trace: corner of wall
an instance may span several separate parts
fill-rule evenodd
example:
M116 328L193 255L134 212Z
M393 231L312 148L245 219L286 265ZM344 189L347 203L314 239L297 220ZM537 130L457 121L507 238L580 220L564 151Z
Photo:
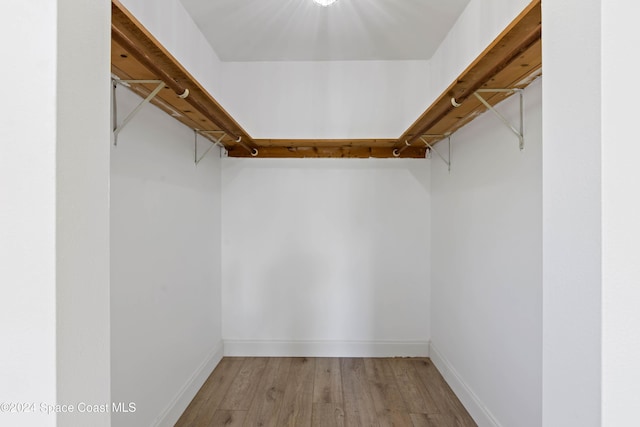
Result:
M224 345L221 340L212 350L208 356L194 372L165 409L158 417L152 426L156 427L173 427L205 382L211 373L217 366L222 359L224 352Z
M466 409L479 426L503 427L502 426L474 392L444 355L437 349L433 342L429 342L429 354L433 363Z

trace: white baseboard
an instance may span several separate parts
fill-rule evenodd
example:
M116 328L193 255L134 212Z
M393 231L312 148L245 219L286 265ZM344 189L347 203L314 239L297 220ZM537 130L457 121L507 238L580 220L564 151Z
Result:
M429 341L258 341L236 340L224 340L224 356L249 357L429 357Z
M204 383L211 373L222 359L224 353L223 342L219 342L214 348L209 355L203 362L194 372L189 379L167 407L156 419L153 425L155 427L173 427L182 414Z
M431 360L464 406L478 425L480 427L502 427L502 426L480 399L466 383L453 366L442 354L433 343L430 343L430 347L429 351Z

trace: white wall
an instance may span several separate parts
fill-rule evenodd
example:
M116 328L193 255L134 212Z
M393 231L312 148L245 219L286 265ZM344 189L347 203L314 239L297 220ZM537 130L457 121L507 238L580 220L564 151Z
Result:
M58 0L57 67L56 222L56 278L57 402L78 405L82 402L92 405L110 402L109 281L109 166L110 30L110 3L104 0L78 3L74 0ZM77 412L67 414L63 412L58 415L58 426L110 426L110 413L85 412L79 405Z
M541 122L541 84L538 80L525 91L525 151L519 151L517 138L490 113L486 113L454 134L452 138L452 170L449 174L444 163L435 158L432 168L432 306L431 310L432 358L480 426L541 426L542 265ZM508 118L517 124L519 112L518 100L515 95L496 107ZM438 148L446 152L446 143L440 143Z
M640 5L636 2L602 2L602 154L603 228L603 285L602 302L603 306L602 371L602 425L607 427L620 426L630 426L637 422L637 413L634 409L640 396L640 368L637 362L640 358L640 265L640 199L638 195L640 171L636 163L640 157L640 146L637 142L637 110L632 104L640 95L638 85L628 85L628 72L635 64L636 59L628 54L626 47L640 45L640 31L634 20L640 13Z
M601 421L601 371L602 237L601 214L602 204L601 181L601 76L600 45L601 1L585 2L577 0L545 0L543 7L544 36L543 51L543 124L543 209L544 298L543 387L543 419L545 427L574 425L599 426Z
M223 63L223 69L225 107L244 127L254 138L398 138L428 106L426 81L428 73L427 61L334 61L330 62L251 62Z
M135 414L114 415L114 425L147 425L158 421L163 425L172 425L221 357L220 244L220 175L218 150L214 148L196 169L193 162L193 133L154 107L146 107L119 136L119 148L112 150L112 282L113 400L139 403ZM179 0L146 1L124 0L123 4L206 89L223 105L220 61ZM124 90L119 90L119 110L123 115L139 100ZM206 149L208 144L202 141L199 148Z
M56 397L55 282L55 224L56 82L56 2L42 0L37 2L13 2L3 5L4 10L0 17L0 44L3 54L13 59L0 68L0 75L5 82L14 81L17 75L31 84L8 84L4 95L14 101L0 103L0 251L0 288L3 294L0 300L0 333L3 349L0 353L0 402L23 401L54 402ZM0 424L19 426L55 426L55 416L12 414L0 413ZM38 117L38 126L33 126L33 117Z
M338 61L316 62L235 62L222 63L223 88L222 95L225 107L254 138L398 138L440 94L513 19L528 4L530 0L472 0L430 61Z
M193 158L193 132L153 106L146 106L119 134L117 149L112 147L111 188L111 226L112 392L114 402L134 402L137 406L136 413L114 414L113 426L173 425L200 386L221 358L220 243L220 169L219 149L213 148L196 168ZM124 115L141 100L126 89L120 88L117 96L119 114ZM209 144L202 140L200 147L203 151Z
M545 81L543 97L544 103L544 346L543 417L545 426L583 425L588 426L631 426L637 424L637 415L633 410L640 394L639 341L640 319L638 315L640 271L638 267L640 232L638 225L639 204L637 194L640 171L636 164L638 152L635 110L630 104L639 90L636 85L628 85L628 71L635 63L626 46L637 44L640 33L632 21L639 11L636 2L590 2L546 0L543 7L544 37L543 54ZM565 16L580 16L568 21Z
M223 332L226 355L258 355L369 356L426 354L429 328L429 163L425 160L286 159L224 159L223 164Z
M7 98L0 108L0 279L3 293L0 299L0 323L2 342L0 361L0 402L33 403L29 413L0 413L0 424L15 426L52 426L109 425L109 414L84 414L77 411L70 415L43 414L40 404L53 405L60 403L77 405L80 401L100 403L109 401L108 197L109 2L85 2L71 7L71 0L50 1L12 2L4 4L0 24L0 42L7 59L0 73L6 85L4 93Z
M443 163L436 161L432 169L432 357L480 425L501 424L505 426L540 425L541 361L541 213L540 82L527 93L526 150L518 152L516 138L493 117L486 114L453 135L453 169L449 176ZM527 0L472 0L429 62L426 103L431 103L499 34L531 2ZM512 99L498 107L516 119L517 112ZM521 257L512 250L513 244L527 254ZM506 204L513 204L507 211L500 210Z

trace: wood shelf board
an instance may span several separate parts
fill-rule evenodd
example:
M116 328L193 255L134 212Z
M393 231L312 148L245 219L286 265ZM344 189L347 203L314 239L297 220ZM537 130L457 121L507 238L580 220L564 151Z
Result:
M259 157L266 158L394 158L393 153L393 148L389 147L347 147L341 146L309 147L281 147L274 146L270 147L261 147ZM425 158L426 152L426 147L410 147L401 153L400 158ZM250 157L246 150L235 149L235 152L229 151L229 157Z
M346 148L357 147L385 147L392 148L397 141L394 139L255 139L255 144L261 147L284 147L288 148L293 147L298 147L302 148L307 147L316 147L320 148L327 147L342 147Z
M540 0L534 0L485 50L434 102L405 132L398 140L397 147L403 147L406 140L414 144L420 135L453 133L487 109L472 94L478 89L503 88L524 88L540 74L542 65L541 40L541 15ZM512 94L500 93L484 93L483 97L493 106L505 99ZM451 103L451 97L463 105L456 108Z
M195 108L190 102L194 100L204 106L209 114L223 127L242 137L243 142L259 150L258 157L320 157L393 158L393 148L403 148L400 157L424 158L426 149L418 139L421 134L451 134L487 110L472 94L478 88L524 88L541 74L541 23L540 0L534 0L525 9L398 139L253 139L163 46L116 0L112 0L112 28L128 39L152 62L181 86L189 89L191 95L186 99L181 99L171 88L162 89L151 102L173 117L192 129L209 130L220 130L219 126ZM112 37L112 73L120 79L144 80L158 78L150 68L146 66ZM236 143L234 139L228 136L222 140L230 157L252 157L246 148ZM144 98L155 88L156 84L131 84L130 89ZM503 93L483 93L484 98L493 106L511 95ZM453 96L458 102L463 101L460 107L454 108L450 101ZM202 135L213 141L216 135ZM412 146L404 148L407 140L411 142ZM430 142L436 142L441 138L430 138Z

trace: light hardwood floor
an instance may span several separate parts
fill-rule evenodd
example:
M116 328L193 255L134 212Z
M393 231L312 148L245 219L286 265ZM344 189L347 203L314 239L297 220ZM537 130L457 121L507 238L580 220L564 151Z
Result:
M468 427L477 426L428 358L224 358L207 380L177 423L177 427L234 426L408 426Z

